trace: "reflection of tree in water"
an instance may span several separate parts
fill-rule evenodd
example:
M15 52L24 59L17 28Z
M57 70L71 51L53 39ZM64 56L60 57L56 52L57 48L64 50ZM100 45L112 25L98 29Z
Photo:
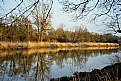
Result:
M71 51L60 51L60 52L58 52L57 56L56 56L56 59L57 59L56 64L62 68L62 65L64 67L64 63L71 64L72 66L79 66L82 67L85 63L87 61L87 59L85 55L78 54L80 53L74 50ZM71 59L71 60L68 60ZM65 62L63 63L63 62Z
M50 79L49 75L50 73L50 69L49 69L51 65L51 60L50 60L48 55L42 54L37 54L36 59L35 66L34 67L34 71L35 81L47 81L45 80Z
M22 52L18 52L20 53L12 54L8 54L2 63L0 68L2 68L2 75L0 75L3 78L0 78L4 81L6 81L7 77L10 80L16 80L20 79L30 81L28 80L37 81L45 81L46 78L49 78L49 75L48 77L50 70L49 72L50 64L51 64L50 60L48 60L45 54L35 54L28 56L30 55L25 54L25 51L23 55Z
M2 71L4 71L2 75L2 77L7 77L9 79L13 80L22 79L26 79L28 74L29 74L30 66L31 68L32 57L30 56L22 55L22 52L18 52L20 53L16 53L14 54L8 53L3 63L1 65L3 69L4 67L4 70ZM5 72L6 75L4 75Z
M45 81L50 79L51 77L50 72L52 65L53 61L55 61L58 66L62 68L65 66L64 63L72 65L71 69L75 69L73 68L77 66L81 68L85 65L85 64L88 59L89 56L97 56L99 54L111 54L113 52L117 52L117 50L86 50L75 50L67 51L60 50L62 51L51 53L53 52L43 53L39 53L39 51L37 51L31 54L29 54L29 51L20 51L8 52L7 51L5 56L1 56L0 59L1 59L0 62L0 79L1 81L12 80L18 80L20 79L28 81Z

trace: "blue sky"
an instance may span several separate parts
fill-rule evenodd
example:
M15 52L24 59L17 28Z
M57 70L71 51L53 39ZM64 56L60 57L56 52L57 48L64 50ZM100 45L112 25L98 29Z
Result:
M105 33L103 24L102 26L98 26L93 23L89 23L88 20L85 19L85 20L80 19L80 20L74 22L70 16L72 14L67 13L63 13L63 11L61 11L61 6L58 2L58 0L54 0L53 10L52 13L53 13L52 16L52 27L56 29L57 28L62 24L66 25L65 26L65 28L63 29L69 30L74 29L75 26L81 26L81 25L85 27L89 30L89 32L104 33ZM5 9L9 10L8 11L12 9L10 8L14 8L16 6L16 2L13 0L8 0L10 1L6 0L5 1L4 3L0 1L0 5Z
M89 22L89 20L85 19L81 19L77 21L73 21L72 17L71 19L72 14L66 13L64 13L61 9L62 7L57 1L54 3L53 12L52 24L54 28L58 28L60 24L64 24L65 26L64 30L65 28L67 30L74 29L75 26L81 26L81 25L85 27L89 30L89 32L101 33L105 33L105 28L102 24L102 26L96 25L93 23Z

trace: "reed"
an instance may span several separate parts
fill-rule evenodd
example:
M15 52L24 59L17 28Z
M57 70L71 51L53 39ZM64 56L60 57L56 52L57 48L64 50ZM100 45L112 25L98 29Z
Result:
M26 49L41 48L61 48L65 47L69 48L74 47L82 47L80 48L89 47L107 47L105 48L112 47L119 47L119 44L115 43L98 43L88 42L74 43L66 43L52 42L0 42L0 50L13 50L17 49L15 50L22 49Z

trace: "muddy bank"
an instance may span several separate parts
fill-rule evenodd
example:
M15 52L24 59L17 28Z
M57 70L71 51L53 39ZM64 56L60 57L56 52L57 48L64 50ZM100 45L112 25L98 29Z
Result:
M66 76L58 78L53 78L49 81L121 81L121 63L115 63L117 64L110 65L105 67L101 69L95 69L90 72L76 72L71 76L66 77L68 76Z

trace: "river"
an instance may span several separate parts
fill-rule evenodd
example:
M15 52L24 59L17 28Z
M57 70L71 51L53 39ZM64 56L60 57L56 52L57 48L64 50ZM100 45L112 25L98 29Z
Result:
M121 52L120 48L106 49L107 48L87 48L81 49L83 48L71 49L73 48L65 49L64 48L58 49L53 49L45 48L43 49L34 49L24 50L4 51L0 51L0 81L48 81L52 78L56 78L64 76L70 76L75 72L88 72L93 70L94 69L100 69L106 66L116 62L121 61L120 57L121 57L120 51Z

